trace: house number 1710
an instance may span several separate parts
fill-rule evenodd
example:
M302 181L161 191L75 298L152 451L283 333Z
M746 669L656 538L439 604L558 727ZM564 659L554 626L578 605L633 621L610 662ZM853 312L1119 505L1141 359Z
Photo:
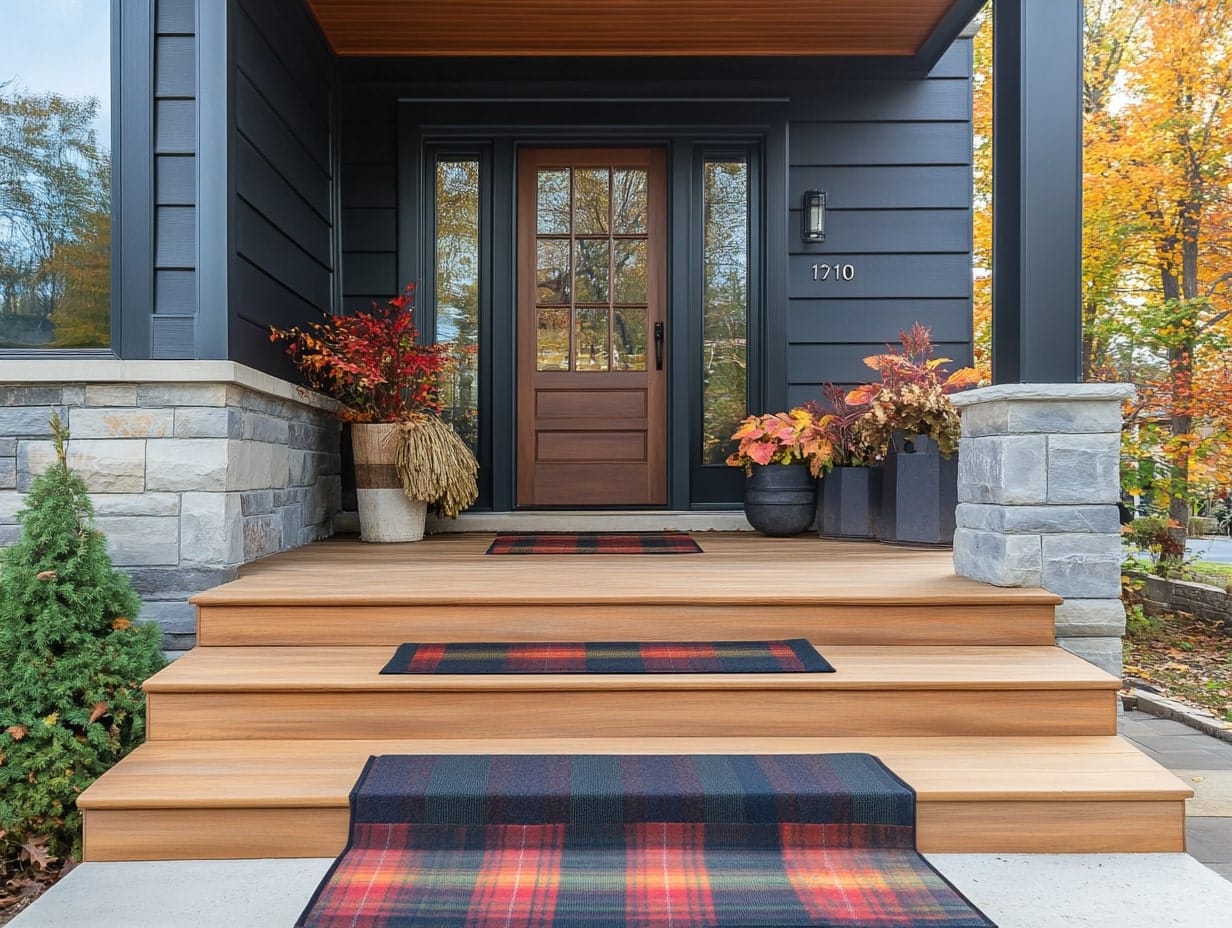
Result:
M825 281L829 280L840 281L852 281L855 277L855 267L851 264L812 264L812 280L817 281Z

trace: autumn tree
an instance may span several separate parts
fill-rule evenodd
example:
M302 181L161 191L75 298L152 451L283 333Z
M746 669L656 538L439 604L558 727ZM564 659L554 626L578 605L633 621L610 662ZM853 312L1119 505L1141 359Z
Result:
M1232 276L1229 193L1232 174L1232 8L1217 0L1110 2L1095 5L1108 14L1096 48L1088 52L1087 176L1088 258L1086 263L1089 327L1106 339L1106 351L1089 350L1093 376L1131 379L1139 386L1140 398L1127 417L1128 447L1136 459L1160 458L1163 468L1137 469L1137 484L1149 482L1182 532L1187 524L1194 477L1227 481L1227 445L1232 436L1232 386L1227 361Z

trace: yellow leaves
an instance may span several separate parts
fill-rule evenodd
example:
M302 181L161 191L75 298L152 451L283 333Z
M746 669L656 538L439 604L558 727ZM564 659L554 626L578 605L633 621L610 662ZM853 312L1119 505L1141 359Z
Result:
M28 732L28 727L24 725L13 725L6 729L6 732L16 741L20 741L25 737Z
M58 712L53 712L43 719L43 723L49 727L53 727L57 725L59 721L59 717Z

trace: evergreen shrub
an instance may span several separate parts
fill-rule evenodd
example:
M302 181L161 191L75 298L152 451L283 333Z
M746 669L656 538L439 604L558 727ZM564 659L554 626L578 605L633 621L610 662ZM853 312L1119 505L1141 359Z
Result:
M158 626L134 621L141 605L125 574L112 567L103 535L92 526L93 510L83 480L69 469L66 457L67 430L52 416L56 462L35 479L19 517L24 533L0 558L0 850L9 866L17 860L79 858L81 847L81 817L75 802L82 790L143 740L145 699L140 684L164 665Z

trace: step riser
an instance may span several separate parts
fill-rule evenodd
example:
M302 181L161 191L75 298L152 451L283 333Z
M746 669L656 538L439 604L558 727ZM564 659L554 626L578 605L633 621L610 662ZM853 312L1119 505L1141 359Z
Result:
M969 802L934 802L919 801L917 817L917 846L924 853L1167 853L1184 851L1183 804L1179 802L1063 802L1041 803ZM345 847L349 817L346 807L326 808L245 809L97 810L85 811L85 856L88 861L317 857L334 857Z
M1054 607L1028 604L847 605L820 602L776 605L741 603L700 605L643 603L559 605L534 604L398 605L235 605L198 607L198 642L204 646L271 646L394 645L407 641L730 640L804 637L819 643L834 645L870 645L1045 646L1054 642Z
M148 733L150 740L469 738L618 737L787 736L1096 735L1115 734L1115 694L1105 690L965 690L930 690L784 691L780 690L465 692L152 693L148 701Z

